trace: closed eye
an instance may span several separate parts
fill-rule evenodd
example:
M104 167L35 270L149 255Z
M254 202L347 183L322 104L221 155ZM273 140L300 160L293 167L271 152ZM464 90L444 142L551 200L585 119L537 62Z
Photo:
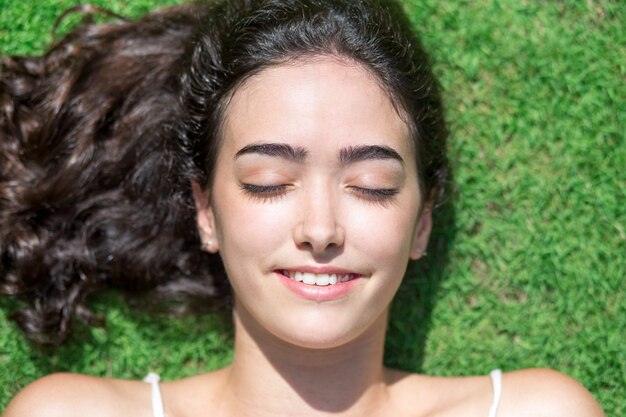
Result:
M283 197L288 189L289 186L286 184L272 185L259 185L253 184L243 183L239 186L243 191L251 197L255 199L266 200L274 200Z
M355 194L359 197L369 200L373 202L384 203L391 201L399 192L399 190L394 188L369 188L354 186L350 186L349 189Z

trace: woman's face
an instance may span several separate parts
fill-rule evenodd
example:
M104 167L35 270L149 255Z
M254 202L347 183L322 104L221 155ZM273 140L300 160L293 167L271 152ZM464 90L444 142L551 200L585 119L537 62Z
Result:
M409 257L419 258L425 247L430 229L430 212L418 218L421 203L413 149L407 125L398 114L388 97L368 72L355 64L330 58L321 58L295 64L272 67L253 76L237 89L225 112L222 139L211 189L205 194L196 193L199 225L205 245L212 251L219 251L234 291L236 308L272 334L290 343L311 348L336 347L356 338L376 323L383 323L389 304L403 277Z

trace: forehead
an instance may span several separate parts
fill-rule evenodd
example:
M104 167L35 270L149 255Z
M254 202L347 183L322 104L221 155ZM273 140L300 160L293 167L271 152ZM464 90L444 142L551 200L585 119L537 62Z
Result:
M316 59L270 67L250 77L235 91L225 111L222 135L222 149L231 152L254 142L284 142L309 148L334 145L338 148L360 144L381 144L389 146L406 155L412 154L409 129L403 118L399 115L389 96L371 74L361 66L352 62L328 57L321 57Z

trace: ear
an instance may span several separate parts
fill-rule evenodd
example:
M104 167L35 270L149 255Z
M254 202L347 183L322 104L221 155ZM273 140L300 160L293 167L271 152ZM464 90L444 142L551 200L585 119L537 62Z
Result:
M213 210L210 204L208 192L205 192L199 184L195 180L192 184L193 197L196 209L196 220L202 244L202 249L210 253L218 253L219 247L215 225L215 218Z
M431 232L432 228L432 204L426 204L416 224L415 233L411 247L410 256L411 259L415 260L419 259L426 254L426 250Z

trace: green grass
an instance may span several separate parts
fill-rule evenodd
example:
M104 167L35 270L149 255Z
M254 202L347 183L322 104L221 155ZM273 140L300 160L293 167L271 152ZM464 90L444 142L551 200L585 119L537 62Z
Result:
M610 416L626 416L626 145L626 130L626 4L615 1L461 1L406 0L406 7L432 55L444 90L452 132L449 148L454 170L454 186L449 205L442 210L428 257L412 267L393 308L385 362L405 369L440 375L483 374L496 366L508 370L530 367L551 367L574 376L593 392ZM18 389L39 376L55 371L66 370L107 376L139 378L152 369L169 379L218 367L229 362L231 330L219 317L153 319L130 310L116 295L107 294L93 301L95 309L107 315L106 329L92 329L78 326L75 338L55 353L30 347L6 318L12 302L4 299L0 303L0 410ZM38 53L49 43L49 31L56 16L74 1L0 1L0 50L7 54ZM164 1L102 1L92 2L135 16Z

